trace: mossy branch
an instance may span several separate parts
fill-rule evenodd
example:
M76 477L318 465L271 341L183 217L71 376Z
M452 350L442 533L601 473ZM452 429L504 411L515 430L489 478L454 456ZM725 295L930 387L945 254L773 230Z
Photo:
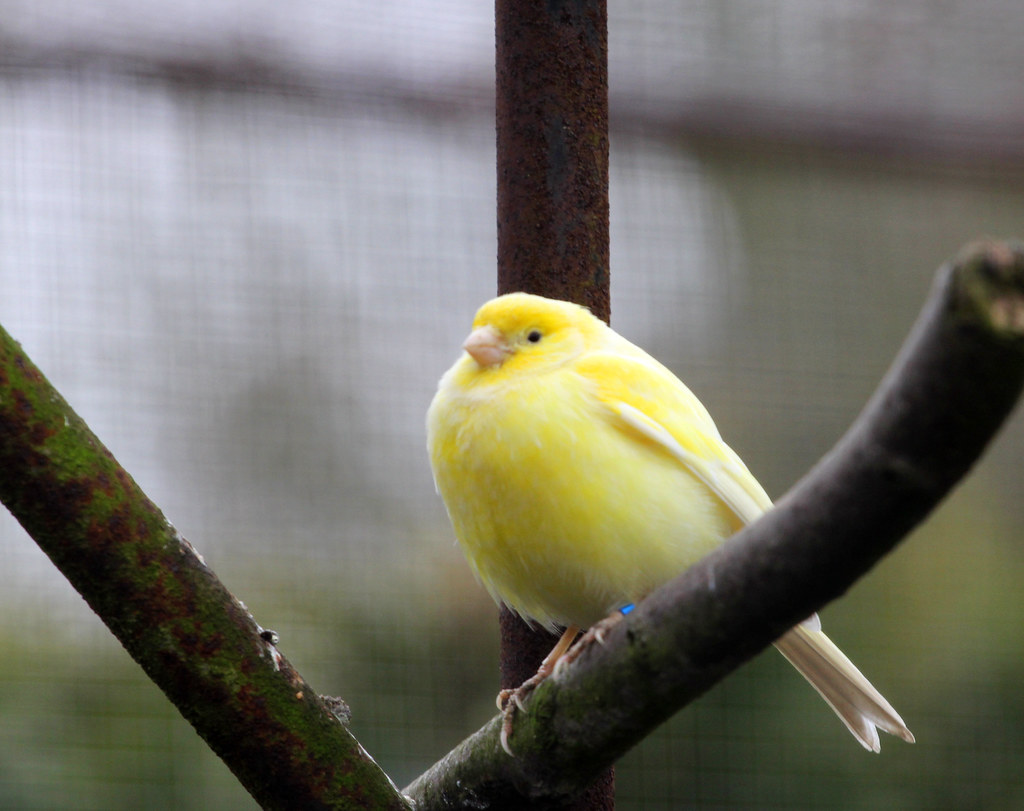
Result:
M516 808L519 795L555 801L571 795L657 727L787 630L843 593L927 515L972 466L1017 402L1024 382L1024 245L987 241L967 247L955 261L944 267L910 337L864 412L837 446L766 515L640 604L634 612L605 628L603 644L588 644L571 664L539 687L515 719L511 758L499 746L500 719L495 718L404 790L421 810L460 807Z
M226 764L264 809L408 809L408 805L387 777L344 727L338 701L323 701L275 648L272 635L263 631L243 605L228 592L191 545L174 528L27 357L18 344L0 328L0 499L98 614L131 655Z

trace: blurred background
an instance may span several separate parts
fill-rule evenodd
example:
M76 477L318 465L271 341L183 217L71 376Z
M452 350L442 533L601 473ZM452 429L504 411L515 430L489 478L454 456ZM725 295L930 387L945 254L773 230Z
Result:
M496 611L463 562L429 477L422 418L439 376L455 358L476 307L496 290L492 7L470 0L351 2L216 0L155 3L0 0L0 320L262 625L279 631L282 650L319 691L349 700L354 734L402 786L492 716L497 679ZM724 435L774 496L781 495L835 442L860 410L907 333L939 265L976 235L1024 236L1024 14L1012 0L886 1L637 0L610 4L612 325L670 365L704 399ZM827 629L896 706L918 737L914 747L887 737L880 756L867 755L777 653L767 652L664 726L617 767L620 809L1014 809L1024 807L1024 595L1023 424L1019 414L958 491L888 559L822 615ZM0 807L7 809L250 809L256 806L6 512L0 519Z

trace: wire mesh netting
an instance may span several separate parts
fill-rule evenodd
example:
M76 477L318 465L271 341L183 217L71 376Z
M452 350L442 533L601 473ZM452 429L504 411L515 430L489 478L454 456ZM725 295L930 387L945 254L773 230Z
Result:
M319 691L343 696L353 706L353 733L402 786L492 716L497 677L496 611L461 559L428 473L422 418L440 374L455 358L476 306L495 292L493 42L489 7L465 1L434 4L291 4L76 4L54 1L0 7L0 321L259 621L281 634L281 649ZM679 373L715 415L723 434L774 496L783 493L844 431L873 389L908 329L938 264L978 234L1021 234L1024 210L1019 91L1024 20L1011 3L778 3L626 3L612 10L612 324ZM885 739L881 757L866 756L781 658L770 652L728 679L629 754L617 769L619 808L1022 808L1019 762L1024 752L1024 635L1021 631L1022 428L1018 417L961 489L912 538L822 617L831 634L894 703L919 739L914 747ZM0 807L16 809L254 808L253 803L8 514L0 515L0 639L7 655L0 681Z

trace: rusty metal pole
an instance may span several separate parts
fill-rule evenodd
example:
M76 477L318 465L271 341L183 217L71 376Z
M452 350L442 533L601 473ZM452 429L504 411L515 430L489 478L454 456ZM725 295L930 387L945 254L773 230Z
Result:
M496 0L496 110L497 150L498 292L524 291L583 303L606 322L609 317L609 268L607 0ZM515 687L531 676L555 641L549 633L535 632L505 608L501 615L501 686ZM609 770L568 806L576 811L597 811L614 808L613 770Z

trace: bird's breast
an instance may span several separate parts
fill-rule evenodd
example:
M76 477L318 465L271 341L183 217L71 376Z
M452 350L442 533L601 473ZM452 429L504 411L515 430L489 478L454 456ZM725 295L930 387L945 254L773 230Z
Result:
M461 545L473 569L494 596L528 618L546 625L590 625L619 606L635 601L709 551L726 533L719 503L684 468L616 424L616 416L602 406L585 380L567 371L492 392L440 392L430 415L430 452L436 480Z

